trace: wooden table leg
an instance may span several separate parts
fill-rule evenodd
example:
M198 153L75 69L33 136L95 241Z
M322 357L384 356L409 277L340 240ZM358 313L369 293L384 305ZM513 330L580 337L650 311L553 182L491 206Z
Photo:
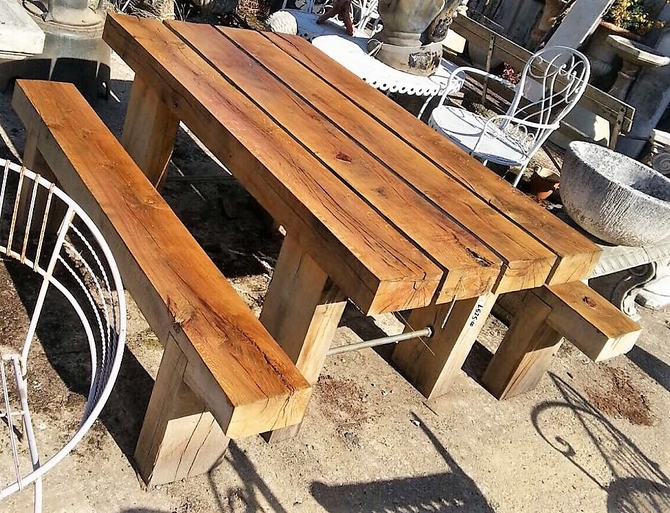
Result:
M489 314L498 295L492 293L475 298L456 301L452 308L452 303L430 306L412 311L407 321L406 331L416 330L429 326L433 327L434 333L432 338L416 339L399 343L392 354L392 360L407 379L428 399L433 399L447 392L461 368Z
M550 327L546 321L553 309L529 290L507 333L482 377L482 382L492 395L500 399L509 398L533 389L549 367L552 358L562 343L562 335Z
M283 242L276 268L260 316L260 320L284 350L310 384L316 384L346 304L346 299L339 289L309 255L288 235ZM267 441L279 441L296 436L300 428L300 424L270 432L264 435Z
M149 486L172 482L207 472L218 465L226 450L229 440L223 433L215 419L206 409L204 402L190 390L183 380L187 360L173 337L169 335L147 411L136 448L134 458L142 478Z
M169 161L172 153L179 123L179 119L174 115L169 107L153 88L149 86L141 76L136 75L132 87L127 109L121 140L122 145L151 182L160 191L166 179Z

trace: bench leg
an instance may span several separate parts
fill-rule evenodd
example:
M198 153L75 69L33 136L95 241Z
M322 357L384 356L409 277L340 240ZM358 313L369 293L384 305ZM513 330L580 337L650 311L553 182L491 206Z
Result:
M38 148L39 130L36 128L29 128L26 139L23 159L23 163L27 169L29 169L49 180L56 183L56 179L54 174L49 167Z
M273 277L260 316L261 321L310 384L316 384L346 304L346 299L325 273L301 247L288 235L284 241ZM263 434L267 441L279 441L296 436L300 428L299 424Z
M529 290L507 333L482 377L482 382L492 395L500 399L509 398L533 389L549 367L552 358L562 343L562 335L547 325L547 319L553 309Z
M135 451L134 458L141 476L148 485L154 485L172 482L207 472L219 464L226 450L229 440L223 433L215 419L206 409L204 402L195 395L182 380L188 361L170 334L167 342L138 442Z
M132 86L121 139L122 144L128 153L154 186L160 191L165 182L169 162L172 152L179 124L179 120L165 103L158 95L155 90L148 85L141 76L136 75Z
M429 400L447 393L467 357L497 298L497 294L488 294L475 298L456 301L452 308L452 303L430 306L412 311L407 321L406 332L430 326L435 330L432 338L416 339L399 343L392 354L392 360L404 376Z

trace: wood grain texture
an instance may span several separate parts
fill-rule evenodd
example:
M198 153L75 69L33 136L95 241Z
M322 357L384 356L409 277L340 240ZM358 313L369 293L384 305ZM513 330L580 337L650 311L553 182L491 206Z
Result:
M632 349L641 332L640 326L582 282L546 286L528 291L512 322L511 326L489 365L482 379L483 383L492 394L501 399L524 393L534 388L549 367L553 356L560 346L563 336L594 361L600 361L620 355Z
M336 177L322 172L322 163L311 154L225 79L217 73L160 22L113 14L107 17L104 38L129 65L159 89L176 114L231 171L256 200L306 248L345 293L365 312L374 313L422 306L430 303L442 278L442 271L409 240L386 223L376 211L367 205Z
M184 373L188 364L187 359L179 347L174 337L169 335L159 370L135 451L134 458L141 476L147 485L155 485L173 482L200 474L213 469L219 464L226 450L229 440L223 433L202 399L195 395L184 382Z
M533 292L553 309L546 322L571 342L592 360L596 362L605 360L625 353L632 349L641 333L641 326L625 314L583 282L565 284L543 287Z
M463 187L345 97L323 83L317 75L305 72L304 68L258 32L219 28L220 38L214 27L202 28L189 23L169 22L169 26L225 75L290 133L294 134L317 155L321 155L328 166L388 219L440 262L446 265L445 251L452 261L462 247L466 257L478 256L477 264L490 257L481 253L480 242L504 263L501 274L496 286L497 291L516 290L535 287L544 283L557 257L542 245ZM446 266L447 279L443 285L443 296L451 299L456 291L450 276L451 268ZM351 160L343 161L336 156L346 154ZM472 243L472 234L476 234L476 245ZM443 234L443 239L434 237L438 232ZM303 113L301 117L295 116L296 111ZM329 135L325 138L320 134L324 131Z
M90 107L71 84L34 81L18 81L13 100L13 106L29 130L40 129L39 150L63 187L92 217L110 244L127 286L158 338L164 343L171 331L188 362L184 380L203 399L229 437L247 436L276 427L295 424L302 419L311 391L310 386L242 300Z
M277 341L310 384L315 385L324 364L336 330L346 305L346 298L316 263L290 235L285 238L267 295L263 305L260 320ZM267 441L274 442L294 437L299 432L300 424L263 434Z
M484 296L457 301L453 304L433 305L429 307L412 311L407 320L406 331L421 329L428 326L433 327L434 333L431 338L414 339L400 343L396 347L392 355L392 360L402 374L428 399L433 399L447 393L459 372L495 302L497 295L492 293Z
M145 81L141 75L135 74L127 109L121 140L122 145L151 182L157 189L161 190L167 176L168 167L178 128L179 121L156 91Z
M482 383L487 390L498 399L510 398L531 390L535 387L550 366L553 357L562 343L562 335L549 326L547 321L552 311L551 307L538 298L535 294L529 291L518 313L482 377Z
M446 276L440 296L450 299L459 293L459 286L480 294L488 289L474 290L457 272L461 266L476 264L469 277L485 284L485 277L500 266L498 259L502 260L501 275L497 282L497 290L528 288L544 283L556 258L551 252L469 192L346 98L323 84L321 79L293 60L259 33L244 30L222 29L220 38L213 27L208 30L187 23L171 22L169 26L234 83L251 99L324 161L335 173L401 231L406 234L444 266Z
M426 125L421 123L404 109L386 98L361 80L306 41L278 34L264 33L266 37L310 71L317 73L336 90L347 97L389 129L398 134L412 147L496 210L523 229L558 257L547 282L553 284L579 280L588 277L596 264L600 250L594 243L568 226L515 188Z

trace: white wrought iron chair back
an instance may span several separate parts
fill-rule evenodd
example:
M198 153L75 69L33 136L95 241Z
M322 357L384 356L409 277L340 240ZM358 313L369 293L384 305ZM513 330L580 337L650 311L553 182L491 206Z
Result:
M0 438L4 439L0 457L0 501L31 484L35 484L34 511L41 511L42 477L71 451L97 419L110 394L120 367L126 337L126 305L120 274L109 247L98 229L81 207L55 185L29 170L0 158L0 253L8 265L25 266L31 269L37 296L29 316L28 331L17 340L0 340L1 353L0 380L3 396L0 401ZM88 347L89 355L84 354L83 364L90 372L87 397L78 428L61 448L45 455L40 453L32 419L36 412L31 413L28 382L34 383L37 377L31 371L31 363L39 352L35 346L41 319L51 309L60 318L71 314L81 322L81 338L63 341L69 348L77 342ZM49 418L40 420L46 424L44 431L46 436ZM73 312L65 312L64 304L70 306Z
M536 132L536 140L551 132L551 126L560 122L572 109L583 93L587 86L590 73L590 65L588 59L581 52L567 47L555 46L545 48L535 53L525 65L513 100L506 114L516 119L549 126ZM520 106L523 97L531 101Z
M457 144L483 160L510 166L521 166L514 182L515 187L521 179L523 171L532 157L552 133L560 126L560 122L575 106L587 87L590 74L590 65L587 57L577 50L561 46L546 47L533 54L524 67L512 101L506 113L486 119L457 107L445 107L446 93L442 96L437 106L431 114L429 124ZM475 68L461 67L453 72L447 90L453 80L463 79L465 72L482 75L509 86L513 85L499 77Z

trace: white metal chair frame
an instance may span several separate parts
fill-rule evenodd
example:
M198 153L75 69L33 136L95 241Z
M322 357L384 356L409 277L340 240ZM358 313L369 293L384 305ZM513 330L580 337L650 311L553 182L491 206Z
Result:
M525 65L513 99L506 113L488 119L458 107L444 105L448 92L442 95L438 104L429 117L429 125L477 158L508 166L521 166L512 185L517 186L529 161L555 129L560 126L560 122L574 107L586 89L590 73L589 60L579 51L564 46L554 46L545 48L533 54ZM470 67L460 67L450 76L450 82L466 72L485 76L491 79L513 87L509 82L479 69ZM486 150L487 143L501 150L498 154ZM462 130L465 126L470 132L456 132L456 127ZM520 107L523 97L528 101ZM559 77L566 79L559 82Z
M35 484L35 511L41 511L42 497L42 477L67 455L83 437L97 419L110 394L120 368L126 336L126 304L120 274L109 247L97 227L79 205L52 183L31 171L0 158L0 253L30 268L41 282L38 297L31 315L28 330L21 350L4 348L0 364L0 383L3 393L0 409L0 424L9 429L0 434L10 448L13 461L0 468L10 467L15 477L0 476L0 501L31 484ZM61 449L41 463L32 423L28 397L29 356L40 318L50 303L45 301L48 291L54 289L60 292L73 309L80 321L89 347L91 372L87 402L77 431ZM17 436L22 424L28 448L23 450ZM9 384L12 373L16 381L13 387Z

